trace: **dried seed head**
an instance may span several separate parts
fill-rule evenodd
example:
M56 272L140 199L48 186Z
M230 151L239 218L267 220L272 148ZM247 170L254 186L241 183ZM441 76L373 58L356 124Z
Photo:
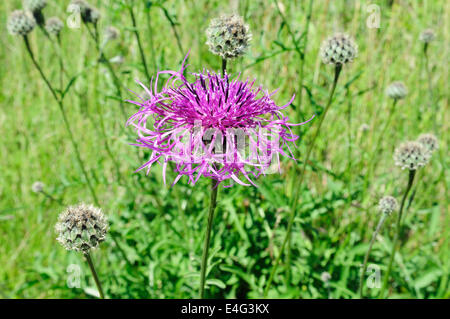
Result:
M7 28L9 33L13 35L19 35L24 36L31 32L34 28L36 24L34 17L28 12L20 10L16 10L11 13L8 19L7 24Z
M381 212L389 215L396 210L398 205L397 201L394 197L390 196L385 196L381 198L379 202L379 209Z
M88 23L96 24L100 18L100 12L97 8L93 7L91 7L87 16L86 21Z
M420 41L425 42L423 43L428 43L432 42L435 38L436 37L435 32L431 29L426 29L421 33L419 37Z
M119 37L120 33L118 29L112 26L109 26L105 29L104 34L104 38L105 42L116 40Z
M228 59L235 58L244 55L248 48L252 36L249 30L249 26L245 24L242 18L239 15L234 14L230 15L224 15L219 18L213 19L206 31L207 39L206 43L212 53L220 56L223 58Z
M326 64L342 65L352 61L357 55L358 51L358 47L353 38L346 34L339 33L330 37L323 42L321 48L320 52L323 62Z
M46 7L47 3L47 1L45 0L24 0L23 2L23 6L25 9L30 11L34 13L40 11Z
M402 169L415 170L427 164L430 158L430 154L427 150L421 143L412 141L407 142L403 143L396 149L394 153L394 157L395 165L400 166Z
M393 99L403 99L407 95L408 91L407 87L405 86L403 82L397 81L392 83L388 86L387 87L385 92L387 96Z
M37 182L33 183L31 188L34 193L39 193L43 191L45 184L40 181L35 181Z
M100 18L100 13L98 9L94 7L93 8L90 4L83 0L72 0L71 5L74 5L78 7L82 19L84 23L91 23L96 24Z
M323 272L321 275L321 280L325 283L326 283L331 279L331 275L327 272Z
M57 241L68 250L73 250L85 253L89 252L90 249L98 247L99 243L104 242L108 227L107 219L100 209L91 205L87 205L82 203L77 206L70 206L58 216L58 222L55 227L58 234Z
M359 130L362 132L367 132L370 128L370 126L368 124L364 123L359 127Z
M51 34L58 36L64 26L63 22L57 17L50 17L46 22L46 23L45 27L48 33Z
M436 136L430 133L424 133L426 134L422 134L418 137L417 141L425 147L427 151L431 153L438 149L438 140Z

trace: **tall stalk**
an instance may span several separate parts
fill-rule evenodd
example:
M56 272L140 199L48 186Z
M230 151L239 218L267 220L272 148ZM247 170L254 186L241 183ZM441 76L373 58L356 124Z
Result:
M62 115L65 127L69 135L69 137L74 149L76 157L86 181L88 187L94 200L95 204L99 206L99 201L95 191L92 185L83 161L82 161L78 146L76 142L66 114L62 98L57 95L56 92L47 78L43 72L39 64L35 58L32 50L27 36L24 36L24 40L27 51L34 65L38 71L41 77L44 81L58 105Z
M84 254L90 268L92 274L94 278L98 291L101 299L105 299L102 287L96 271L93 263L89 252L88 252Z
M398 248L397 245L400 235L401 229L402 223L401 225L403 211L406 199L410 190L411 190L416 172L416 170L410 170L409 172L408 183L404 194L402 199L400 208L396 224L396 231L394 239L392 246L391 253L386 273L384 277L383 283L379 297L379 298L383 298L389 279L390 274L392 267L395 255Z
M142 63L144 67L145 74L147 78L147 81L150 81L151 78L150 75L147 65L144 52L141 41L139 33L137 26L136 19L134 14L133 7L134 2L135 1L131 0L131 2L128 6L128 9L132 23L133 27L133 32L135 35L138 46L139 51L142 62Z
M178 33L176 26L176 24L173 20L166 8L162 6L160 6L165 16L169 22L173 32L176 39L177 45L180 51L181 55L184 55L185 53L182 46L179 34Z
M363 297L363 282L366 270L367 270L367 266L370 255L372 248L377 236L379 233L385 221L389 215L385 213L382 213L382 215L374 232L372 236L371 240L369 244L369 247L366 253L363 264L362 271L360 276L360 280L359 293L361 300Z
M200 283L200 291L199 295L202 300L204 297L204 292L206 275L208 256L210 242L210 238L213 222L214 216L217 200L218 186L219 182L213 179L211 181L211 187L210 204L208 214L208 219L206 232L206 236L203 249L201 266ZM226 72L227 62L226 58L222 58L222 76L224 76Z
M301 171L294 189L295 189L292 199L293 203L291 204L292 209L289 220L286 234L284 239L279 253L275 261L267 283L266 287L264 291L264 297L266 297L269 290L282 255L286 246L287 242L290 241L293 223L295 218L298 202L299 193L303 182L307 164L309 160L311 153L316 141L320 131L322 124L331 105L331 104L340 74L342 69L342 65L335 65L335 71L334 80L332 85L326 106L323 113L320 118L317 128L308 147Z
M429 95L431 108L434 106L434 100L432 84L431 70L430 70L428 54L428 43L425 43L424 46L423 50L425 59L425 66L427 77ZM434 130L437 130L437 109L432 109Z
M209 247L210 243L210 239L213 222L217 199L218 187L218 183L216 180L212 179L211 187L210 204L208 215L208 219L206 232L206 236L203 249L201 266L200 285L200 291L199 295L202 300L204 298L204 294L205 282L207 266Z

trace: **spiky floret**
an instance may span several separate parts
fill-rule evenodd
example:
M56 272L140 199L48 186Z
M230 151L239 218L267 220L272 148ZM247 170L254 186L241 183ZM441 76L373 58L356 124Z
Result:
M11 13L8 19L7 24L7 28L9 33L13 35L19 35L24 36L28 34L33 30L36 25L36 22L33 16L28 12L21 10L16 10Z
M291 132L291 126L304 124L291 124L281 111L289 105L292 101L283 106L277 106L272 98L275 92L270 93L261 87L255 87L255 81L241 81L238 77L233 80L226 74L222 75L207 71L195 75L195 81L188 81L184 75L184 63L180 72L170 71L159 72L153 87L153 79L149 89L140 83L149 96L139 101L128 101L139 106L140 110L128 120L127 124L134 127L139 136L135 145L150 149L152 153L148 161L137 170L147 168L147 174L154 162L159 162L163 167L164 182L167 163L171 161L176 162L175 171L178 175L173 184L183 176L189 176L189 183L195 184L202 175L219 181L232 180L242 185L249 186L237 177L241 174L253 185L252 177L257 177L273 168L280 155L294 158L288 144L295 141L299 138ZM158 92L158 77L162 74L169 74L170 78L160 92ZM283 149L286 145L288 149L287 154Z
M415 170L426 165L429 162L430 154L427 150L421 143L413 141L409 141L404 143L403 143L395 150L394 155L394 160L396 165L401 167L402 169Z
M47 1L45 0L24 0L23 3L23 7L27 10L34 12L40 11L46 7L47 3Z
M342 65L347 63L352 62L357 55L358 51L358 47L352 37L346 34L338 33L325 40L322 44L320 52L323 62L326 64Z
M394 99L401 99L405 98L408 93L408 90L404 83L399 81L396 81L387 86L386 91L386 95L391 98Z
M52 34L58 36L64 26L63 22L57 17L50 17L46 22L45 28L49 34Z
M249 30L249 26L245 24L242 18L239 15L234 14L230 15L224 15L219 18L213 19L206 31L207 39L206 43L212 53L220 56L223 58L228 59L235 58L243 55L247 50L252 36Z
M384 213L389 215L396 210L398 205L397 201L394 197L390 196L385 196L381 198L378 205L380 212Z
M108 228L108 224L107 219L101 210L91 205L87 205L82 203L76 206L70 206L58 216L58 222L55 227L56 231L58 235L57 239L60 244L68 250L73 250L87 253L91 249L98 247L99 243L104 242Z
M427 43L429 43L433 41L434 40L436 36L434 30L430 29L426 29L421 33L419 37L420 41Z
M437 137L433 134L429 133L424 133L426 134L422 134L418 137L417 142L419 142L421 144L431 153L438 149L439 145Z

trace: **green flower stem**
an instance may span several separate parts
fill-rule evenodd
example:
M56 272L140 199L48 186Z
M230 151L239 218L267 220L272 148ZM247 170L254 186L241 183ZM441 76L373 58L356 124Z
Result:
M24 40L26 47L28 53L34 65L38 71L57 103L62 114L63 120L70 139L74 149L76 157L86 181L88 187L92 195L94 202L97 206L100 206L96 193L92 185L83 161L82 161L78 146L76 142L66 114L63 102L58 96L47 78L43 72L39 64L36 60L28 40L27 36L24 36Z
M333 84L332 84L327 104L324 111L319 120L317 127L310 143L306 152L306 155L304 159L302 169L300 175L294 188L295 189L294 194L292 198L292 209L289 220L286 234L284 239L279 253L275 261L267 283L266 287L264 291L264 297L266 297L270 288L272 282L279 263L284 251L285 247L291 236L292 228L295 218L298 202L299 193L303 182L307 164L312 151L320 131L323 122L330 107L334 94L342 67L342 65L337 65L335 68L335 74ZM289 264L286 265L289 267Z
M292 30L289 23L284 15L281 11L277 0L273 0L276 8L277 8L278 13L282 19L284 24L293 43L296 51L299 56L300 60L300 66L299 79L300 77L298 99L299 103L297 109L297 121L300 121L301 115L300 111L302 102L303 90L304 74L305 54L307 46L309 28L312 14L313 0L309 1L308 9L306 19L304 34L304 44L303 51L300 47L296 38L295 34Z
M96 46L96 48L100 56L99 61L104 64L107 68L112 77L114 85L116 89L116 94L118 95L120 108L124 119L127 119L127 117L124 106L123 101L122 93L121 89L123 85L120 80L117 76L110 62L106 57L103 52L100 46L98 36L97 28L96 24L94 27L95 31L95 35L86 23L86 27L91 37L94 41Z
M206 276L207 264L211 232L213 223L214 213L216 207L218 188L218 182L213 179L211 185L210 207L209 208L207 228L206 232L206 236L203 249L201 266L200 285L200 298L203 299L204 297L205 280Z
M154 45L154 40L153 36L154 36L151 18L151 11L150 13L151 8L150 6L147 10L147 15L148 33L149 39L151 52L153 65L154 70L156 70L158 69L155 52Z
M369 246L364 259L362 270L360 277L360 282L359 293L361 300L363 297L363 282L366 270L367 270L367 265L372 248L377 236L379 233L385 221L389 214L383 213L376 228L372 236Z
M210 206L209 208L207 230L206 231L206 236L203 249L201 266L200 285L200 298L203 299L204 297L204 291L206 275L208 255L210 242L210 238L213 222L214 214L216 206L217 200L218 186L219 182L213 179L212 178L211 185ZM222 61L222 74L226 74L227 60L223 58Z
M160 6L165 16L169 22L172 29L177 42L177 45L179 49L181 54L184 55L185 53L182 46L179 34L178 33L176 26L176 24L173 20L166 8L161 5L162 6Z
M84 254L84 255L88 263L93 276L99 293L101 299L105 299L101 284L99 280L98 276L91 258L89 252L88 252Z
M433 115L433 121L434 129L437 130L437 109L433 109L434 104L434 100L432 84L432 79L431 72L429 64L428 51L428 43L425 43L424 46L423 53L424 51L425 63L425 67L427 76L428 88L430 100L431 107Z
M396 231L393 243L390 257L387 270L384 278L383 283L379 297L379 298L383 298L385 290L386 290L395 255L398 248L397 245L400 236L401 228L402 224L401 224L404 205L409 192L411 190L416 172L416 170L410 170L409 173L408 184L402 199L400 208L396 224Z
M128 8L128 9L132 22L133 28L133 32L135 35L138 46L139 51L142 62L147 79L149 82L151 78L150 75L147 65L144 52L141 41L139 33L137 26L136 19L134 14L133 7L134 1L132 0L130 5L129 3Z

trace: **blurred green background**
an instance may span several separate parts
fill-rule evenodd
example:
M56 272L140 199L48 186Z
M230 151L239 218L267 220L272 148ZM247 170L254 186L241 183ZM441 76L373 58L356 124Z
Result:
M407 172L393 165L393 150L403 141L416 139L420 133L432 132L440 139L440 147L428 165L419 171L414 191L415 197L405 216L404 244L395 262L388 297L399 298L449 298L448 173L448 75L450 2L395 0L391 8L389 1L314 1L307 44L302 37L305 26L308 1L283 1L278 4L302 50L306 46L301 113L305 119L322 112L333 76L333 68L322 64L318 52L322 41L337 30L353 35L359 47L359 55L352 64L344 67L333 102L316 145L301 194L298 213L293 228L290 283L287 279L284 263L279 267L268 296L274 298L357 298L360 266L379 216L376 205L381 196L391 195L400 200L407 182ZM70 123L102 208L109 218L117 243L110 237L92 254L107 296L113 298L192 298L198 296L200 263L209 199L209 181L205 179L192 188L184 177L174 188L163 185L160 167L155 166L147 177L144 171L134 173L149 154L128 144L136 137L131 128L126 128L112 77L103 64L97 64L95 47L85 28L71 29L66 25L62 32L62 53L67 73L65 84L76 75L65 102ZM6 32L6 21L10 12L21 7L21 0L0 2L2 27L0 51L0 298L92 298L95 286L88 267L80 254L66 251L56 242L54 227L58 214L68 205L93 201L78 165L57 105L31 63L22 40ZM281 106L299 91L299 59L287 27L272 1L175 1L155 2L135 0L133 7L150 74L166 69L178 70L185 54L190 50L188 71L195 72L204 69L220 70L220 59L207 51L205 31L211 19L223 13L238 12L250 26L253 38L249 54L228 64L230 73L252 78L270 90L280 88L274 100ZM297 177L292 171L299 163L283 158L283 172L258 179L258 188L238 186L220 190L211 243L207 298L257 298L262 296L273 262L285 234L289 211L290 185ZM91 1L101 12L99 31L110 25L120 29L121 37L108 45L105 54L108 58L123 56L123 63L113 63L114 69L126 87L139 93L141 89L133 80L145 78L128 10L121 0ZM30 36L31 45L48 78L58 84L59 68L57 49L37 28ZM375 244L370 260L383 274L389 257L396 216L390 216ZM382 138L379 152L374 150L392 103L383 92L391 81L403 81L409 89L406 99L399 101L390 126ZM438 35L428 48L433 94L430 99L420 32L432 27ZM69 1L49 1L44 13L46 17L56 16L66 20ZM302 137L298 144L303 155L316 120L295 130ZM377 4L380 15L380 28L367 28L369 4ZM70 288L68 283L74 275L72 265L80 266L80 288ZM30 191L35 181L43 181L47 195ZM124 103L125 112L128 118L137 110L133 104ZM284 113L293 117L299 106L298 99ZM366 289L366 296L377 297L380 289ZM171 21L179 35L182 51L177 43ZM320 278L325 271L332 276L327 283ZM123 88L123 98L134 98L133 94ZM102 118L105 125L105 133L98 123ZM120 170L116 171L113 159L119 164ZM169 182L176 176L168 172Z

